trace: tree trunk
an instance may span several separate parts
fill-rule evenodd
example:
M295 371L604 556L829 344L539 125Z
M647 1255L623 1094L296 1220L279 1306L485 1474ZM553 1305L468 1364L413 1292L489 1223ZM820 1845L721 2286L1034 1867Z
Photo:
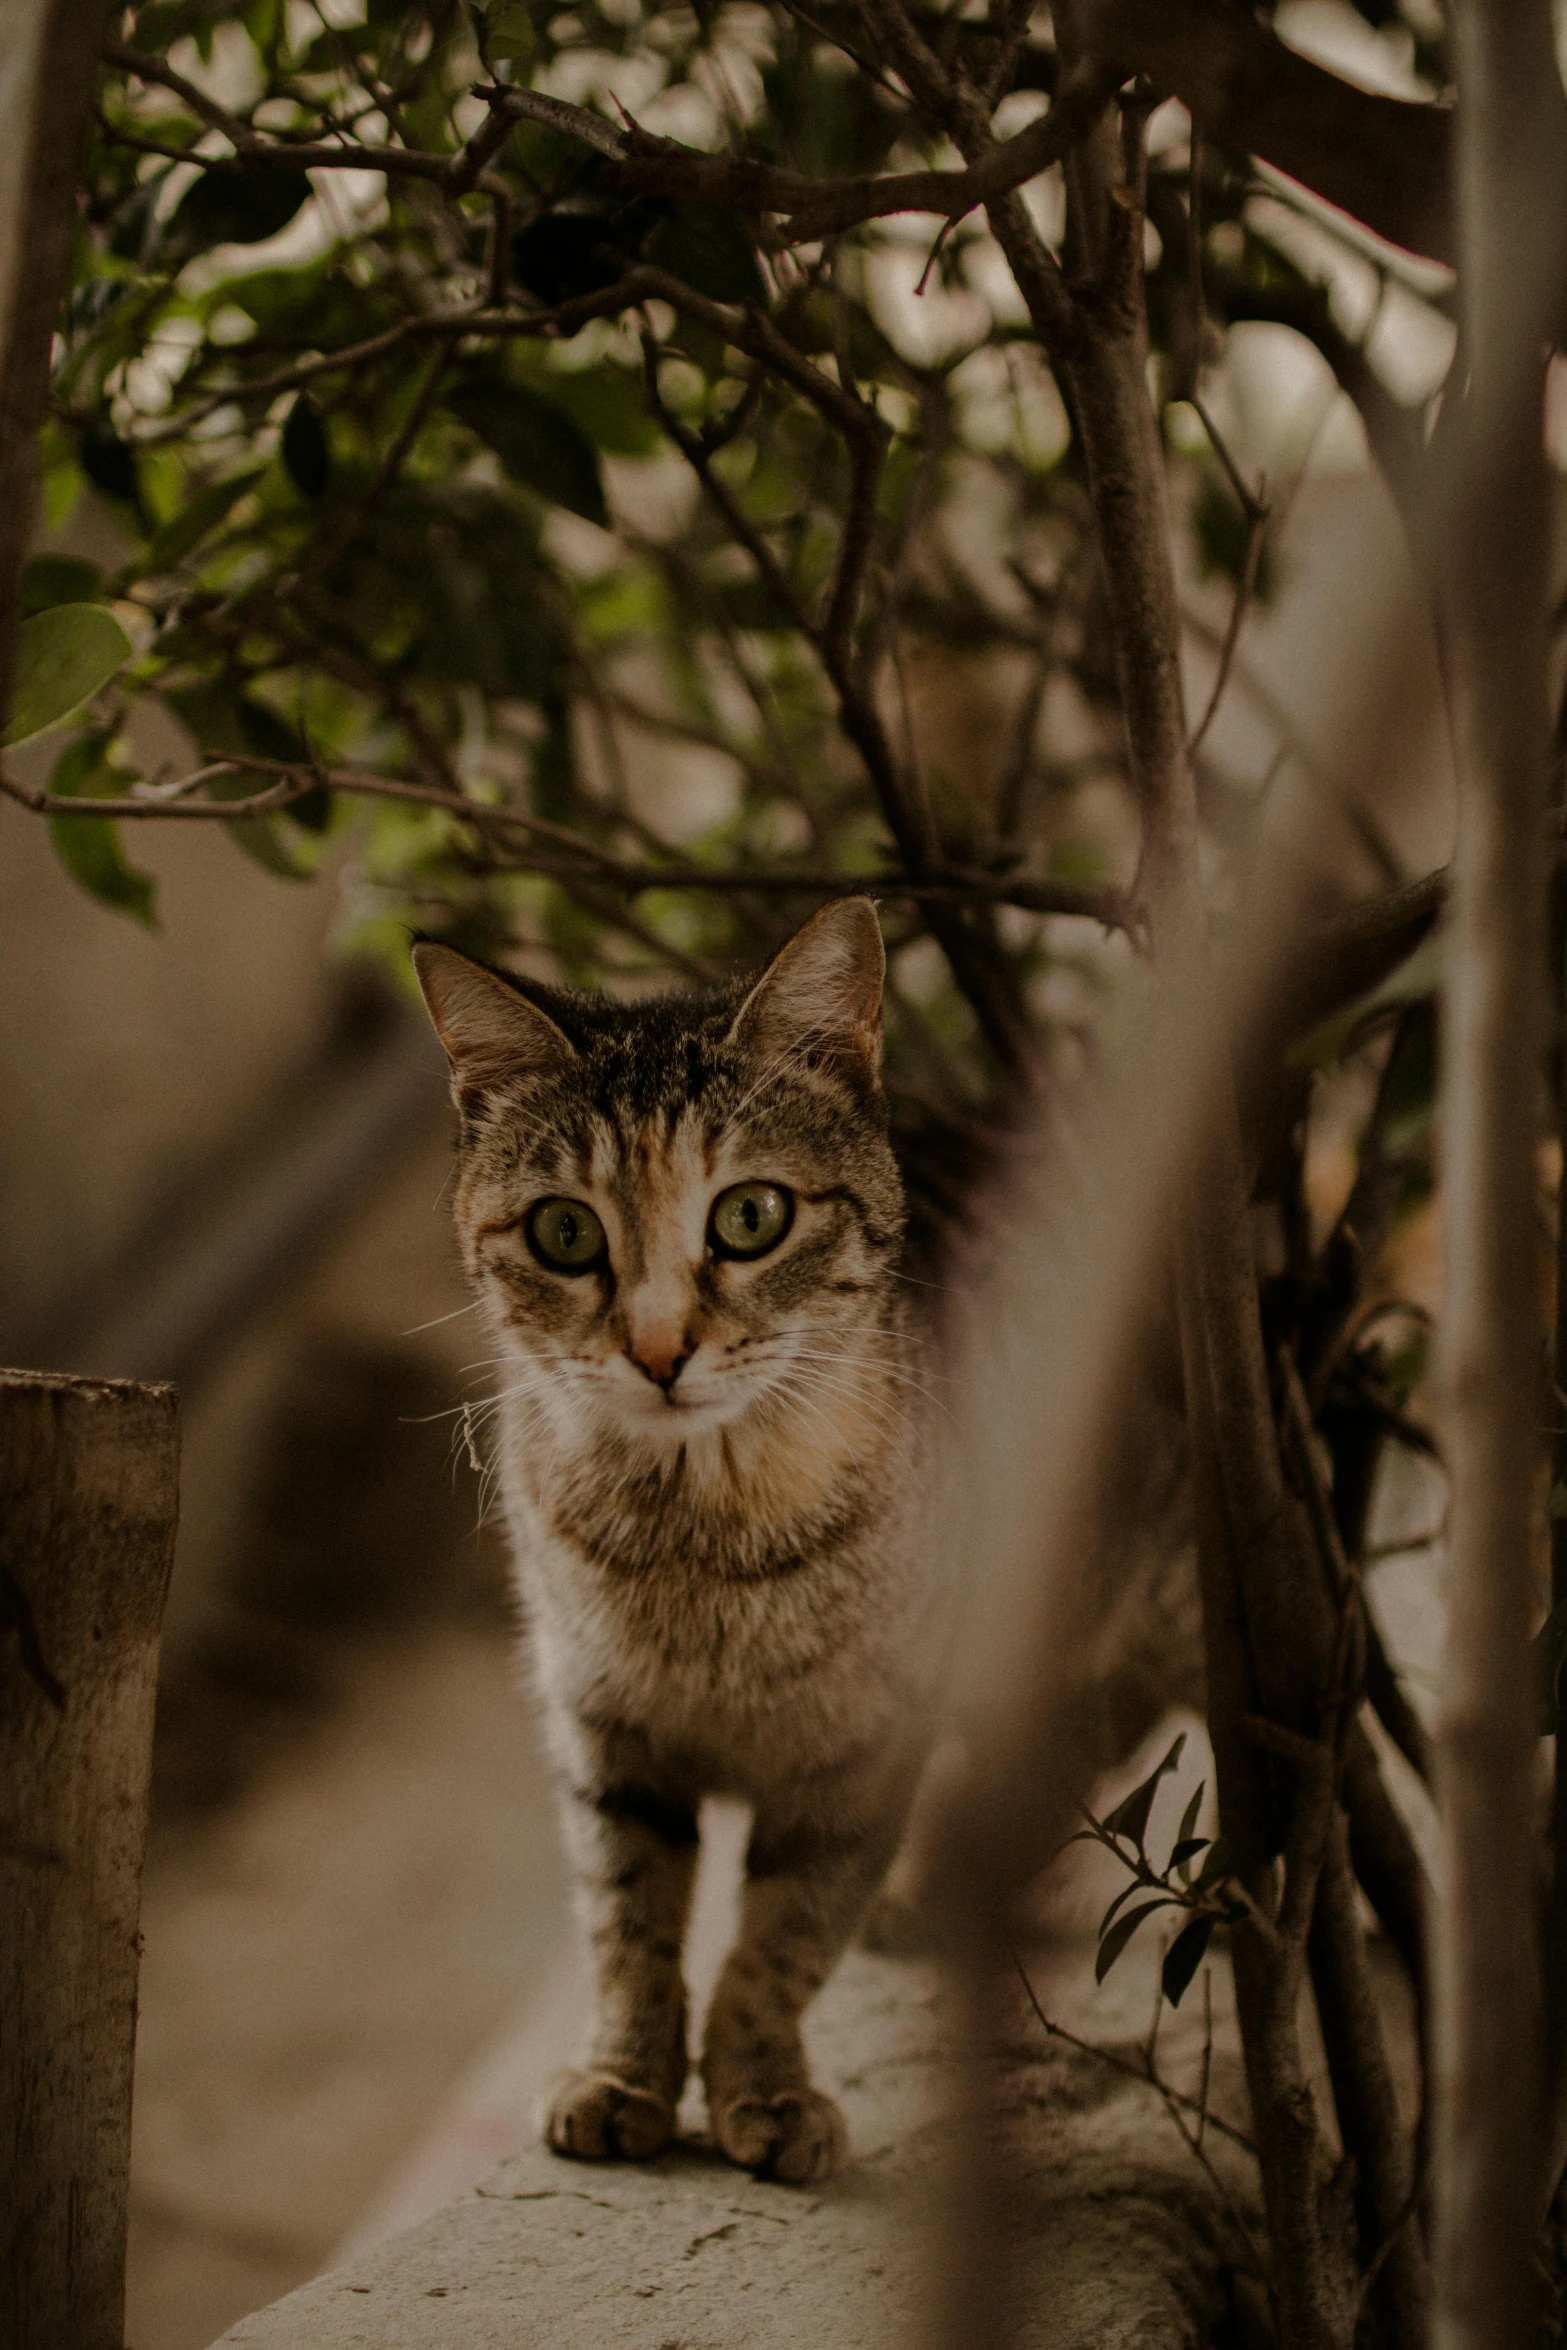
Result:
M123 2339L125 2235L137 1981L139 1891L145 1844L158 1643L176 1530L178 1442L175 1396L170 1388L0 1372L0 1866L5 1888L0 1960L0 2342L14 2350L119 2350Z
M0 0L0 306L0 713L9 708L19 581L37 507L35 441L46 412L52 337L69 276L81 158L107 14L106 0Z
M1542 445L1543 331L1559 226L1540 203L1542 93L1555 72L1545 0L1506 9L1469 0L1455 11L1460 73L1459 161L1464 340L1470 366L1451 539L1453 699L1460 807L1443 1111L1447 1280L1443 1366L1452 1497L1449 1614L1436 1753L1446 1884L1433 1935L1436 2232L1434 2341L1444 2350L1519 2350L1532 2339L1533 2226L1537 2208L1537 1988L1533 1808L1536 1725L1528 1697L1541 1387L1536 1151L1542 1065L1546 920L1545 478Z

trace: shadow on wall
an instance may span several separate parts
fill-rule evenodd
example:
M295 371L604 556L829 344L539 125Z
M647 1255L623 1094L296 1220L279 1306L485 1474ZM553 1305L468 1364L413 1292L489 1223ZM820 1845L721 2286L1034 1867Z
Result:
M213 1564L208 1617L200 1632L170 1656L160 1689L153 1794L155 1826L234 1801L278 1743L334 1710L350 1660L368 1643L398 1640L440 1621L503 1631L507 1612L503 1545L494 1529L475 1527L475 1486L459 1447L449 1379L415 1348L338 1333L301 1333L281 1367L276 1392L255 1439L253 1468L233 1517L226 1547Z

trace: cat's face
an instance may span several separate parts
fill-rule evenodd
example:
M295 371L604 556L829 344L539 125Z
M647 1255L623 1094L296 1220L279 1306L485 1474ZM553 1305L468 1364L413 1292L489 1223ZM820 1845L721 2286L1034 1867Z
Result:
M530 986L527 994L445 947L415 949L421 984L450 1058L462 1121L455 1217L469 1275L499 1329L532 1414L556 1439L588 1445L603 1425L663 1447L757 1415L853 1413L857 1362L886 1319L902 1228L902 1196L877 1086L882 948L873 911L864 899L828 906L784 949L753 988L624 1004Z

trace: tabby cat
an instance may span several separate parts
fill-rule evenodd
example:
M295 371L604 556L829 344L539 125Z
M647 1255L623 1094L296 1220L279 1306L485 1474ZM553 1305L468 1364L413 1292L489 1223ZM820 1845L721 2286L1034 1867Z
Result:
M622 1002L506 976L429 941L414 948L419 981L449 1058L460 1121L454 1215L467 1272L495 1334L502 1374L498 1464L598 1999L589 2055L552 2086L544 2134L561 2154L649 2158L669 2140L689 2068L682 1946L697 1859L699 1802L722 1792L752 1807L740 1931L711 2000L700 2063L713 2135L734 2163L789 2182L823 2179L843 2157L843 2118L807 2075L800 2016L838 1958L894 1852L929 1737L938 1588L921 1532L931 1483L921 1346L900 1264L906 1210L879 1080L883 946L870 902L846 898L810 920L754 983Z

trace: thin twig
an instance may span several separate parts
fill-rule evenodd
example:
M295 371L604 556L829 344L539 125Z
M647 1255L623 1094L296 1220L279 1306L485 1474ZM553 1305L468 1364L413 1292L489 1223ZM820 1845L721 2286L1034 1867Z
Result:
M1205 2109L1199 2101L1159 2080L1151 2079L1145 2070L1110 2048L1080 2037L1049 2018L1043 2009L1015 1946L1008 1951L1037 2019L1048 2035L1096 2058L1133 2081L1151 2087L1189 2112L1203 2113ZM1206 2125L1255 2158L1257 2146L1245 2132L1209 2110L1205 2113Z
M1232 662L1243 622L1254 592L1267 527L1268 513L1264 506L1251 520L1241 575L1238 580L1220 649L1218 665L1209 697L1198 724L1187 740L1188 758L1195 758L1217 714L1227 686Z
M952 220L1010 194L1060 161L1087 133L1117 85L1118 70L1092 57L1064 77L1049 110L1010 140L988 142L986 151L961 171L921 171L850 178L815 178L735 155L706 155L646 131L634 122L619 130L594 111L525 89L478 93L495 104L495 116L537 122L579 141L604 157L627 192L684 197L787 220L790 240L807 242L904 211L937 214Z
M1185 2118L1185 2110L1197 2110L1194 2100L1172 2089L1155 2070L1143 2070L1103 2048L1082 2039L1052 2021L1044 2011L1015 1947L1010 1954L1033 2012L1048 2036L1060 2039L1151 2088L1159 2096L1181 2139L1212 2185L1249 2256L1256 2276L1266 2278L1269 2272L1266 2257L1231 2192ZM1207 2123L1256 2157L1257 2149L1242 2133L1232 2130L1215 2115L1208 2114Z
M632 863L602 850L582 836L520 811L482 803L459 793L349 767L300 765L238 755L211 760L196 777L115 798L60 797L29 789L0 773L0 792L32 813L60 819L81 818L230 821L278 811L322 788L443 809L487 834L520 828L557 847L553 853L517 855L491 861L494 870L536 871L568 879L585 879L633 892L654 888L734 894L749 892L835 896L865 894L938 907L1011 904L1029 912L1087 917L1109 928L1123 928L1130 916L1113 894L1059 884L955 871L938 879L914 878L893 869L854 874L831 869L716 868L687 863ZM220 775L246 771L275 774L280 780L246 799L216 802L187 799L178 795Z
M1221 644L1217 671L1206 707L1187 744L1187 757L1194 759L1218 711L1226 687L1243 620L1253 595L1271 509L1267 503L1265 479L1260 479L1257 491L1252 493L1195 387L1189 397L1248 520L1249 529L1245 556Z

